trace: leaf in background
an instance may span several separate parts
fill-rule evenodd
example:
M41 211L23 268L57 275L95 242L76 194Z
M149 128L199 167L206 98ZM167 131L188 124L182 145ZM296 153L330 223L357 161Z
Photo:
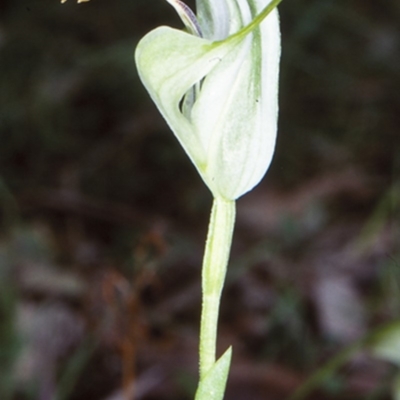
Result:
M393 363L399 367L400 367L400 322L390 326L375 339L371 346L373 354L383 359Z

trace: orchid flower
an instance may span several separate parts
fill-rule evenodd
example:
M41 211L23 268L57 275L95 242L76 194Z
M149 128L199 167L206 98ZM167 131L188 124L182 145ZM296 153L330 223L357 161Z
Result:
M223 400L232 352L231 347L216 361L216 346L219 306L228 263L235 220L235 200L257 185L268 169L274 153L277 127L278 99L278 79L280 52L280 37L278 13L276 7L282 0L196 0L197 17L182 0L166 0L176 9L186 28L186 32L168 27L160 27L147 34L138 44L135 55L139 75L153 100L213 195L214 199L202 268L202 304L199 351L200 359L200 379L194 400ZM90 0L76 0L80 3Z
M216 361L217 326L220 300L227 268L235 220L235 200L257 185L268 169L274 153L277 127L278 99L278 79L280 52L280 37L278 13L275 7L283 0L196 0L197 17L182 0L167 0L176 10L184 23L186 31L165 27L160 27L147 34L138 44L135 55L139 75L153 100L213 195L214 199L202 268L202 306L199 349L200 359L200 380L194 400L223 400L232 352L230 348ZM79 4L90 0L78 0Z
M138 44L135 55L139 76L153 100L213 195L214 199L202 268L202 306L199 349L200 361L200 380L194 400L221 400L224 394L231 358L231 347L216 361L216 346L219 306L228 263L235 218L235 200L257 185L268 169L274 152L277 127L278 99L278 79L280 52L280 34L278 13L275 6L282 0L196 0L197 16L181 0L166 0L175 8L186 27L186 31L165 27L160 27L147 34Z
M274 152L277 127L278 97L278 76L280 53L280 38L278 14L276 9L268 10L268 3L273 8L274 1L264 0L197 0L197 16L180 0L167 0L177 11L186 27L186 32L168 27L159 27L148 34L141 40L136 49L136 61L140 78L173 132L214 196L230 200L235 200L258 184L268 169ZM260 22L266 15L259 15L263 11L270 11L264 22Z

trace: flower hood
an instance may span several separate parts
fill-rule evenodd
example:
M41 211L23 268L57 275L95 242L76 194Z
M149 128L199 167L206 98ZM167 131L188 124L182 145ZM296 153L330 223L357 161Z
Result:
M271 0L197 0L197 19L182 1L168 0L177 10L186 26L188 32L162 26L147 34L138 44L135 56L140 78L165 119L214 196L234 200L250 190L261 180L270 165L274 151L277 128L278 100L278 79L280 52L279 18L276 8L269 12L264 21L261 17Z

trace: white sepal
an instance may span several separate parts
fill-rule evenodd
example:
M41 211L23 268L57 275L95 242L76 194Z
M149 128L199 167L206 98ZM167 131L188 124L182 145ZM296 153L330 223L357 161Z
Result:
M199 9L199 24L205 39L166 27L158 28L147 35L140 41L136 51L136 60L140 77L154 101L214 196L234 200L253 188L262 178L269 166L274 152L277 126L278 98L278 74L280 54L280 38L278 12L274 9L260 25L256 26L249 34L234 34L254 19L270 1L263 0L215 0L202 3ZM233 35L217 41L212 41L228 34Z

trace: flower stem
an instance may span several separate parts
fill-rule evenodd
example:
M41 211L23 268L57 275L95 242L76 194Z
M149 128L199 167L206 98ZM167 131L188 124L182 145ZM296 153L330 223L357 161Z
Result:
M220 301L226 273L232 240L235 218L235 201L219 198L215 198L213 203L210 220L203 263L202 270L202 304L199 353L200 359L200 381L202 381L207 373L212 367L216 360L216 351L217 329Z

